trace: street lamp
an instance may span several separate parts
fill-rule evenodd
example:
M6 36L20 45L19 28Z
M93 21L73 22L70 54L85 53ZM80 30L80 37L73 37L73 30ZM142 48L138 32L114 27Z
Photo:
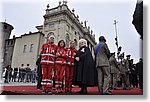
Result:
M117 56L119 62L119 55L121 51L122 47L118 45L118 39L117 28L116 24L119 22L117 21L115 19L113 24L115 25L115 31L116 35L115 39L116 43L115 43L117 47Z

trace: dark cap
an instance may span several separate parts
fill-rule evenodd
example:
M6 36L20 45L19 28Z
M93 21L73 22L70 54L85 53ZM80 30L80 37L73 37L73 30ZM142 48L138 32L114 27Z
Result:
M143 59L141 58L138 60L143 61Z
M132 55L126 55L126 57L130 57Z
M120 58L124 58L124 53L123 53L121 54L120 54L119 58L122 59Z
M115 55L115 52L109 54L112 55L110 56Z
M106 42L106 40L104 36L100 36L99 39L99 41L103 41Z

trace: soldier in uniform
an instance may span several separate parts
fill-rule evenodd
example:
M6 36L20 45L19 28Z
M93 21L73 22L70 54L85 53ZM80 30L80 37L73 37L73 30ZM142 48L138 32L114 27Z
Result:
M144 59L140 58L138 63L136 64L137 72L139 79L138 78L139 84L140 89L143 89L143 60Z
M132 64L131 69L132 82L133 88L136 88L134 87L138 88L138 84L137 73L136 64ZM130 63L133 63L133 59L132 60L131 58Z
M110 51L106 43L106 40L104 36L100 36L99 39L99 45L98 43L95 47L95 51L96 55L95 54L96 58L96 65L98 73L98 84L99 92L102 94L112 95L111 94L110 90L109 92L110 77L110 66L109 61L110 55Z
M111 56L109 60L110 64L110 72L111 76L110 87L111 89L115 89L116 85L117 75L117 70L118 66L115 56L115 52L110 54L112 55Z
M119 66L121 75L121 80L123 85L123 89L128 89L127 76L128 70L126 66L127 66L126 60L124 58L124 54L123 52L120 56L121 61L120 62L120 68Z
M130 63L130 56L132 55L126 55L125 65L126 65L127 72L126 73L126 77L127 89L130 89L130 83L131 85L130 80L131 76Z
M70 43L70 48L67 48L67 57L68 55L67 64L65 70L65 92L71 92L72 88L72 84L73 78L72 80L73 76L74 64L74 57L76 54L77 50L75 48L75 43L76 42L72 41Z
M50 95L52 92L52 71L54 68L55 59L56 55L57 47L54 43L54 35L52 35L49 37L49 41L47 43L43 44L41 54L41 63L40 63L42 66L42 84L41 82L43 90L42 94L43 93L44 95L47 91Z
M63 92L62 87L65 74L66 61L67 55L65 47L65 42L62 40L61 39L58 43L58 46L56 54L57 58L55 64L56 62L56 68L55 73L56 77L55 75L55 81L57 86L56 87L57 91L56 89L57 93L59 93Z

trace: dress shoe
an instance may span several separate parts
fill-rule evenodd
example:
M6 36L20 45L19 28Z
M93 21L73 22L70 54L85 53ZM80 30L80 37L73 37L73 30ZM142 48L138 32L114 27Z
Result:
M42 87L41 86L37 86L37 89L42 90Z
M52 91L49 91L46 93L51 94L52 94Z
M42 94L46 94L46 91L44 90L43 89Z
M107 93L103 93L103 95L112 95L112 93L110 92L105 92Z
M82 89L76 93L81 93L79 94L83 93L83 91Z

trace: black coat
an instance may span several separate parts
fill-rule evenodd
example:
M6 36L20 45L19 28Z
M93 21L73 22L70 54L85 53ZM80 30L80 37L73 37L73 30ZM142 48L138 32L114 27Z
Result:
M37 67L37 70L38 76L42 76L42 67L40 63L41 61L41 56L37 59L36 63Z
M138 75L143 75L143 61L141 61L136 64L137 72Z
M81 47L77 52L75 57L79 57L80 61L79 59L79 62L75 61L74 73L73 78L73 84L75 85L79 85L79 86L83 84L87 85L88 86L93 86L97 85L97 73L94 60L93 59L92 55L89 48L85 46L83 47Z

